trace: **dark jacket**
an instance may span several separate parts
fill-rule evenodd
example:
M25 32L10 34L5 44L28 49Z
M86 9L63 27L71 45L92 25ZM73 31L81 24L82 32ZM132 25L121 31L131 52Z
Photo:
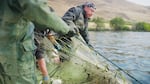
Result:
M86 42L88 44L89 44L89 40L88 29L88 18L85 17L85 12L83 8L85 7L82 5L81 6L73 7L68 10L64 15L62 18L71 28L78 28L79 30L79 32L83 38Z

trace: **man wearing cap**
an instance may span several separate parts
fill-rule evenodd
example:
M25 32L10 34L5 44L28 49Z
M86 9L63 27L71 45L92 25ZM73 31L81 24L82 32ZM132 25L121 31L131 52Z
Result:
M85 41L89 46L91 46L89 42L88 27L87 29L88 25L88 21L90 17L94 14L95 10L96 9L94 4L91 2L87 2L82 5L70 8L64 15L62 18L72 29L76 30L76 32L79 32Z

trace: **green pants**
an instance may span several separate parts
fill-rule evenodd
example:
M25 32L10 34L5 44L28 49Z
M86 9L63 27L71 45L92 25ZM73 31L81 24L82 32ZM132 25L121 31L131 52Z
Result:
M3 47L0 48L0 84L37 84L36 81L37 83L35 72L35 60L33 54L33 52L31 51L27 51L23 46L13 45L13 43L10 47L8 44L6 48L6 45L5 48Z

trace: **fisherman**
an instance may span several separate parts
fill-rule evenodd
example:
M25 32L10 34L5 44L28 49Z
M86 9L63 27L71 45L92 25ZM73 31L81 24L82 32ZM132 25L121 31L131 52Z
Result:
M48 38L51 42L54 46L50 46L48 47L50 47L49 52L54 53L55 53L53 58L49 58L52 60L53 60L54 63L58 64L60 63L60 59L58 54L56 49L60 49L61 47L57 42L54 38L53 40L53 36L50 30L48 29L41 31L40 31L36 29L35 30L35 37L34 41L35 39L35 44L37 47L36 51L35 49L35 54L37 61L37 65L42 74L43 78L43 82L41 83L45 84L49 84L50 81L46 79L50 78L49 77L48 72L46 65L46 60L48 60L46 56L48 56L46 52L45 53L46 49L44 49L44 46L46 46L46 43L42 43L45 41L42 41L46 38L44 37L48 37ZM55 50L54 47L55 45L55 49L56 48ZM52 55L54 54L49 54Z
M54 12L49 11L49 9L48 4L46 0L1 0L0 3L0 84L37 84L36 74L35 69L35 58L34 60L33 52L36 48L35 44L34 43L34 26L32 22L30 21L33 21L45 27L39 27L39 29L47 28L51 29L60 34L67 34L69 30L69 28L66 24L66 23L61 20ZM47 78L42 81L48 81L50 77L47 77Z
M88 26L88 21L90 17L91 19L91 17L94 13L96 8L95 7L94 3L90 2L87 2L82 5L70 8L64 15L62 18L69 26L75 30L77 31L75 32L79 32L87 44L91 47L91 45L89 41Z

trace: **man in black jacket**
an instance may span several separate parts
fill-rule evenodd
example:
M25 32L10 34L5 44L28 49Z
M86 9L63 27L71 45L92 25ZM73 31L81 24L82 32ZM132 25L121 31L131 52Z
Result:
M87 2L82 5L70 8L64 15L62 18L73 30L76 30L76 32L79 32L85 41L89 46L91 46L89 42L88 27L88 21L90 17L94 14L95 10L96 9L94 4L91 2Z

